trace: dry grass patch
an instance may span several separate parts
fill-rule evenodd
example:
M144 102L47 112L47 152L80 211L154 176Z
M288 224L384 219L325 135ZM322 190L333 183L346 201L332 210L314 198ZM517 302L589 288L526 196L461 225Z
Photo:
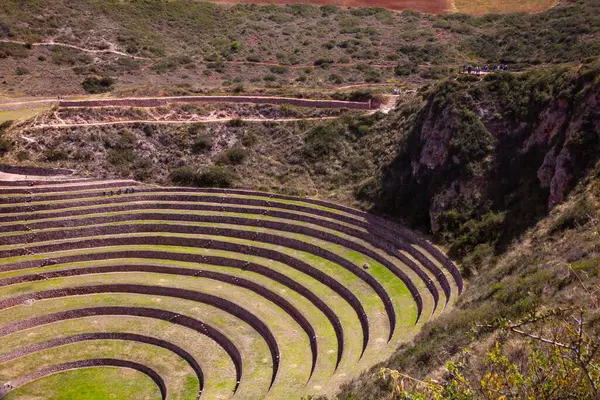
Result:
M482 15L492 13L496 14L519 13L535 13L544 11L552 7L559 2L556 0L497 0L493 1L479 0L452 0L452 11L473 15Z

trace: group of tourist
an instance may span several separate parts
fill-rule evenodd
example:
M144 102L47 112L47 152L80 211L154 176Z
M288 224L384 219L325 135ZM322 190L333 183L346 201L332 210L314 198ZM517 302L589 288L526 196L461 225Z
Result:
M504 64L494 65L488 66L490 65L485 65L483 68L477 65L474 66L469 64L470 65L462 65L462 73L474 74L478 74L491 72L496 71L508 71L509 69L508 65Z
M116 194L117 195L126 194L130 194L135 193L135 189L133 188L125 188L125 190L120 189L117 191L109 190L111 191L103 191L103 196L107 196L107 195L111 196Z

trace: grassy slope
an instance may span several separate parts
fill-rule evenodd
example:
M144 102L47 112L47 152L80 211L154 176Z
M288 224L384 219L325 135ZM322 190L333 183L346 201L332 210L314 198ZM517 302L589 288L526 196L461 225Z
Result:
M525 234L504 253L486 257L481 263L479 272L469 283L468 289L458 302L456 309L427 325L414 342L406 348L399 350L383 365L398 369L418 378L429 376L440 378L439 370L445 361L459 354L463 348L471 349L465 374L474 382L478 382L477 367L489 349L490 339L495 337L495 332L484 331L481 335L474 336L471 331L473 324L484 325L498 318L517 320L533 310L543 310L559 306L568 307L592 307L598 296L597 283L600 261L598 250L599 242L597 229L599 210L600 180L595 176L588 180L584 180L569 201L559 207ZM389 398L390 392L389 382L379 381L375 376L376 370L371 370L358 379L344 386L338 398L355 400ZM600 328L597 315L590 315L588 329L597 332Z

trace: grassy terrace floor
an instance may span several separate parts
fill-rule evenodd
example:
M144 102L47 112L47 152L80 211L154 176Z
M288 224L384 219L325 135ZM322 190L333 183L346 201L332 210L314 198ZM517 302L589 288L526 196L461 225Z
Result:
M83 367L21 383L19 378L80 360L115 359L145 365L163 379L166 399L229 399L293 399L309 394L332 394L340 384L387 356L397 345L411 338L424 322L442 312L446 304L453 302L462 286L439 251L424 241L413 242L412 235L383 221L341 206L256 192L149 188L138 186L134 194L107 196L103 191L128 187L134 183L89 181L57 183L18 187L0 185L0 348L11 351L0 351L0 383L20 383L3 398L69 398L73 392L60 386L60 376L77 388L89 379L89 398L103 398L109 390L117 398L161 398L156 382L135 369L110 366ZM117 372L138 377L132 384L122 381L105 389L97 384L104 378L110 382L118 380Z

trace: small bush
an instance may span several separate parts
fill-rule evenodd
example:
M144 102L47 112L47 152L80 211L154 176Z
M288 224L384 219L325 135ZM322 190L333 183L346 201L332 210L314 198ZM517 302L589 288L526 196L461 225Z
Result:
M340 75L336 74L330 74L328 78L328 81L335 84L339 84L343 83L343 79Z
M27 160L29 160L29 153L25 151L19 151L16 155L17 160L21 162ZM1 153L1 149L0 151Z
M185 166L176 169L171 172L170 177L173 183L185 186L210 187L214 187L227 188L232 186L236 176L226 168L218 166L211 166L197 172L193 167Z
M170 178L173 183L178 185L189 186L193 186L195 181L196 175L196 171L192 168L188 166L184 166L173 170L170 174Z
M194 142L192 146L192 151L195 155L202 152L211 150L213 145L212 139L210 136L206 135L200 135L194 139Z
M248 133L244 135L241 140L242 145L246 147L251 147L255 145L257 141L257 139L255 135L251 133Z
M326 67L334 62L332 59L326 58L321 57L314 61L314 65L317 66Z
M193 136L199 133L200 131L205 129L205 125L201 123L193 123L195 124L191 124L188 129L188 133Z
M240 146L236 145L224 152L222 156L222 162L228 163L234 165L238 165L242 163L246 158L248 153L247 150Z
M245 125L245 121L240 118L235 118L233 119L232 119L227 122L227 126L232 127L241 127Z
M132 149L110 149L107 154L107 159L109 163L115 166L122 166L130 164L136 161L137 159L136 155Z
M0 137L0 155L3 155L8 152L12 149L13 145L12 141L9 140L4 138Z
M69 158L69 154L67 151L60 149L48 149L43 153L43 157L45 161L52 162L54 162L66 160Z
M15 74L19 76L25 75L29 74L29 72L25 67L19 66L18 66L15 71Z
M303 151L304 157L311 159L321 159L337 151L340 147L341 135L338 128L335 124L328 124L326 125L319 125L310 131L305 140Z
M97 94L109 92L113 89L114 79L110 77L105 77L99 78L93 77L89 77L84 80L82 84L83 88L87 93L92 94Z
M205 169L198 174L195 181L195 186L202 187L212 187L227 188L232 187L235 180L235 175L228 169L223 167L217 166L212 166Z
M270 69L271 72L278 74L284 74L288 72L289 70L289 68L285 66L279 65L275 66L272 66Z
M10 128L14 121L10 120L8 120L1 123L0 124L0 135L1 135Z

